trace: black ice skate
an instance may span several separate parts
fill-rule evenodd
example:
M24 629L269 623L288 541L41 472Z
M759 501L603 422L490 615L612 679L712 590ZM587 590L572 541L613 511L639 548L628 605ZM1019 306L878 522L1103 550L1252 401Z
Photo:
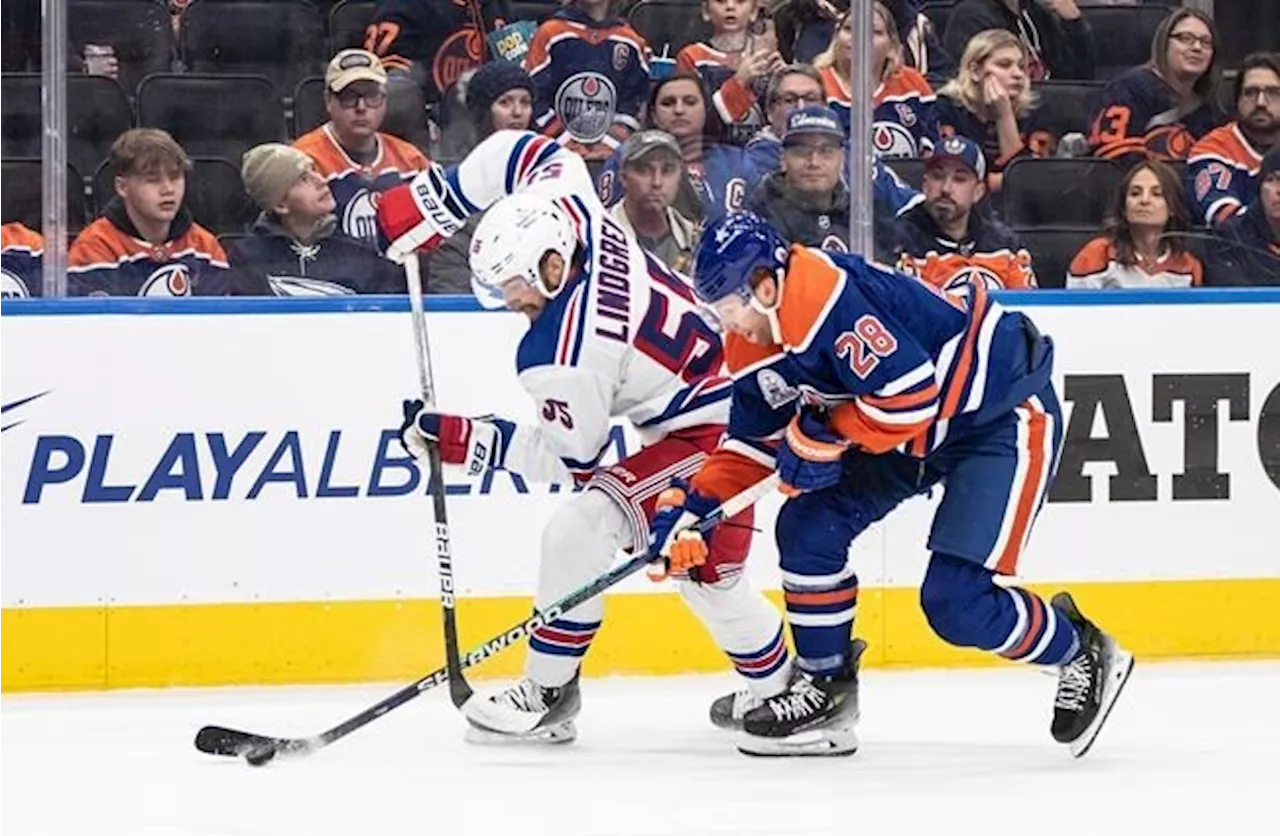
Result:
M562 687L548 688L525 677L505 690L484 700L471 699L463 709L470 725L465 739L474 743L508 743L512 742L567 743L577 738L574 720L582 707L577 674L574 678Z
M859 660L866 647L864 640L856 639L850 645L844 669L833 677L815 677L802 672L795 676L787 690L746 713L743 718L743 730L738 739L738 749L745 754L763 756L805 756L848 755L857 751L858 741L854 728L859 717L858 698L858 674Z
M1058 742L1067 744L1073 756L1078 758L1088 752L1128 679L1134 664L1134 657L1082 615L1069 593L1062 592L1053 596L1050 603L1056 609L1065 614L1078 631L1080 646L1076 656L1060 668L1059 681L1050 733Z

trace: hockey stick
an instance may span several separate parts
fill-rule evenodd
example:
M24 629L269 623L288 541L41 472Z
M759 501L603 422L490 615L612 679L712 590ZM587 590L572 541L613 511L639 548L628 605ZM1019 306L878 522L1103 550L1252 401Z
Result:
M438 568L446 666L451 701L460 708L473 696L473 691L463 675L460 662L456 620L456 602L452 572L451 537L447 514L442 464L438 441L430 440L426 443L429 472L429 494L433 497L436 553ZM427 334L419 258L415 252L404 263L406 273L415 347L415 352L420 392L427 409L434 409L435 397L430 350Z
M195 739L195 748L207 754L245 758L251 765L260 766L278 756L306 756L318 751L448 680L448 668L444 667L428 674L358 714L319 734L303 738L286 738L272 737L216 726L206 726L199 731ZM629 559L553 603L545 609L501 632L466 655L461 661L460 668L471 667L510 647L540 627L634 574L655 559L646 549L632 555ZM777 474L771 475L729 499L697 525L698 530L706 532L725 519L732 517L750 507L778 485Z

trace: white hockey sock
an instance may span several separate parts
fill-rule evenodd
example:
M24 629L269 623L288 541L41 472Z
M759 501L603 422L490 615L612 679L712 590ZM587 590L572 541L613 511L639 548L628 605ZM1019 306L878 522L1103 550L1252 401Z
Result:
M631 535L627 519L611 499L598 490L588 489L560 506L543 531L536 606L545 607L607 570L613 561L617 550L627 544ZM526 676L545 687L558 687L572 679L601 624L604 609L603 598L598 595L532 634L525 668Z
M740 574L713 584L702 584L686 580L679 581L680 591L686 602L702 621L754 694L766 698L784 691L791 676L791 663L785 642L781 613Z

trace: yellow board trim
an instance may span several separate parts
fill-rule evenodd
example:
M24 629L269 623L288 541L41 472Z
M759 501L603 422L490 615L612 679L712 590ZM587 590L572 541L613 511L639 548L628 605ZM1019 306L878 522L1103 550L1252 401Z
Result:
M4 609L0 615L2 691L17 691L410 680L441 665L439 605L435 600L375 601ZM1280 579L1083 583L1069 584L1081 608L1141 658L1280 657ZM676 594L626 594L607 597L605 624L584 664L586 675L691 673L726 670L727 662ZM856 631L871 643L864 660L868 666L970 666L1008 663L981 652L950 647L933 635L919 609L916 588L864 588L860 593ZM464 652L530 613L530 599L501 597L459 601L458 616ZM523 646L500 654L475 670L476 676L513 676L522 669ZM1060 587L1032 587L1046 596Z

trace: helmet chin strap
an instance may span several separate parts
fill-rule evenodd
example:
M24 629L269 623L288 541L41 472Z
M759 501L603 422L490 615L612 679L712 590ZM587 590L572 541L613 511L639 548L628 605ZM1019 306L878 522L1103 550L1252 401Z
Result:
M777 288L777 299L772 306L766 307L752 291L748 304L751 309L765 316L770 328L770 337L772 342L777 345L783 345L782 332L777 312L781 301L784 271L780 266L775 272L775 280Z

